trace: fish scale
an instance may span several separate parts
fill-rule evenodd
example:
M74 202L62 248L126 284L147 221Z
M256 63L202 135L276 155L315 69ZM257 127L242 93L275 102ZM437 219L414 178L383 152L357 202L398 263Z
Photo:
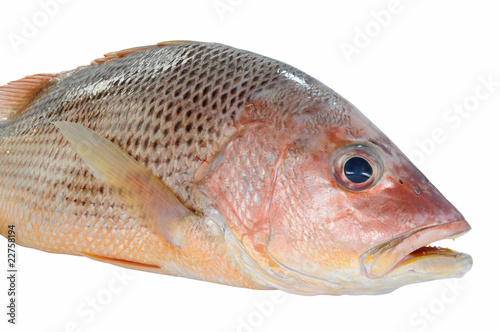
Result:
M67 145L51 123L62 120L82 124L113 141L166 183L186 205L193 206L190 195L193 175L204 161L210 161L217 153L222 141L235 133L234 120L236 111L259 90L280 77L275 75L278 65L267 58L221 45L195 42L159 47L64 73L56 78L29 103L18 117L7 123L0 123L0 218L2 222L1 233L6 234L5 221L17 224L19 232L18 240L21 244L52 252L77 254L90 245L93 253L130 259L132 248L124 249L120 256L116 249L118 241L114 234L117 229L137 229L137 225L122 204L116 202L100 179L88 175L90 171ZM132 230L129 237L137 236Z
M471 268L472 258L465 254L426 246L436 240L460 236L471 228L462 216L387 137L350 103L320 82L293 67L267 57L215 43L173 41L108 53L86 66L58 74L33 75L0 87L0 234L7 237L9 225L16 225L16 241L22 245L50 252L84 256L123 267L257 289L279 289L299 294L376 294L388 292L408 283L461 276ZM361 170L347 163L355 157ZM355 181L349 176L362 172Z

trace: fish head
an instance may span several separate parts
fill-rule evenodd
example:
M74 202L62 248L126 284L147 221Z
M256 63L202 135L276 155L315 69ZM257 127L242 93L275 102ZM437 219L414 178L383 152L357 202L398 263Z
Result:
M312 294L376 294L389 292L403 285L419 282L445 278L461 277L471 268L472 260L469 255L428 245L438 240L458 237L471 229L459 211L442 195L393 142L351 104L338 95L328 101L313 106L287 120L286 129L297 133L282 141L286 145L277 175L269 210L270 231L266 243L266 253L284 269L300 277L309 287L297 284L296 292Z
M211 163L205 183L224 216L229 244L234 246L237 259L250 278L263 287L280 289L297 294L375 294L386 293L406 284L445 278L460 277L471 268L472 260L469 255L427 245L442 239L459 237L470 229L462 214L446 199L395 145L392 141L351 104L339 95L309 78L303 79L286 72L290 84L263 91L246 105L237 116L240 128Z

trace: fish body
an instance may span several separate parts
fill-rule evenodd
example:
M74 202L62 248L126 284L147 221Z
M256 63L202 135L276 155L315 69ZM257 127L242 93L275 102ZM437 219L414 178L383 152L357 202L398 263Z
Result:
M300 294L374 294L388 292L404 284L463 275L472 265L470 255L424 246L439 239L460 236L471 228L462 216L430 183L383 133L342 97L312 77L291 66L257 54L214 43L170 42L111 53L87 66L59 74L33 75L0 88L0 167L0 233L7 237L8 225L15 225L18 244L50 252L84 256L125 267L255 289L277 289Z

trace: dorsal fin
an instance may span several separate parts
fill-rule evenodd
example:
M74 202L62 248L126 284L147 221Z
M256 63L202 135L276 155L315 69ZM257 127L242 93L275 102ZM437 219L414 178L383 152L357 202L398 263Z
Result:
M93 65L98 65L114 59L121 58L127 55L148 50L167 46L172 45L177 45L189 43L193 43L190 41L167 41L165 42L160 42L155 45L150 45L130 48L104 54L104 57L96 59L90 63Z
M20 114L26 105L37 96L39 92L49 85L52 80L61 74L36 74L11 82L6 85L0 87L0 121L11 119Z
M45 87L49 86L51 81L56 77L63 73L58 74L39 74L33 75L11 82L4 86L0 86L0 122L9 119L13 119L24 111L26 105L38 95ZM91 62L91 65L98 65L114 59L121 58L131 54L147 50L174 45L192 43L192 41L166 41L158 43L159 44L130 48L105 54L103 58L97 59ZM74 70L78 70L87 67L82 65Z

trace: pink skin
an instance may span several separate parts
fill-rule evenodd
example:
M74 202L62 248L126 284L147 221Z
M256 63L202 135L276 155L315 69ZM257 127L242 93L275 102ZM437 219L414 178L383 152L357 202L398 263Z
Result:
M370 294L387 292L409 283L463 275L472 265L468 255L446 251L428 250L429 256L415 254L408 256L411 252L436 240L458 236L471 229L462 216L388 138L353 106L346 102L336 102L334 109L328 102L315 105L304 112L282 119L281 125L249 120L244 115L240 116L241 134L228 143L220 158L224 161L212 171L208 185L217 193L215 197L241 250L253 263L245 263L249 275L265 287L274 287L301 294ZM378 180L372 187L361 191L353 191L343 188L332 174L332 155L344 153L344 148L361 143L380 165ZM255 102L248 108L253 112L269 105ZM339 107L348 116L339 122L337 116ZM333 117L337 122L328 122Z

